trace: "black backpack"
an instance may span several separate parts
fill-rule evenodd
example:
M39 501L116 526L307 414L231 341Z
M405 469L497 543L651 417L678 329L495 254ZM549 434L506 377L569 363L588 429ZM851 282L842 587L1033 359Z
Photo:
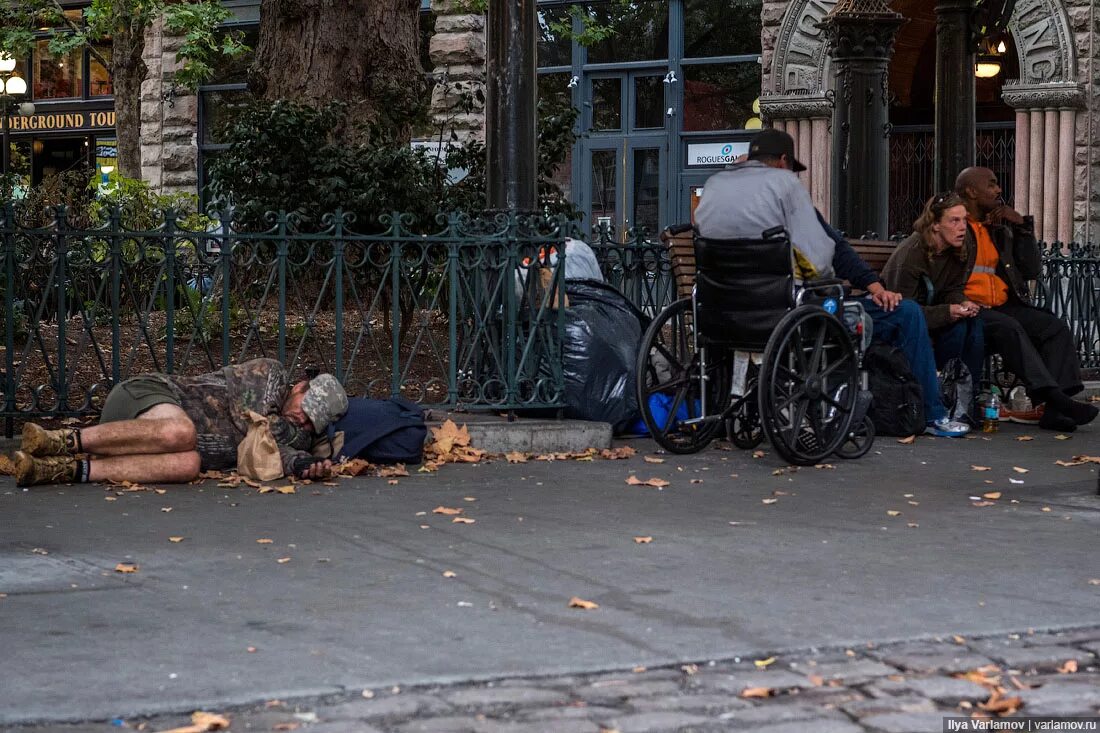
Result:
M890 436L905 437L922 433L925 428L925 419L922 390L911 370L906 356L899 348L881 343L872 343L864 355L863 364L869 375L872 403L869 414L875 427L876 434Z
M347 414L333 425L335 431L344 431L344 443L340 455L350 458L363 458L373 463L386 464L398 463L417 464L422 462L424 445L427 434L424 410L414 403L400 396L387 399L349 398Z

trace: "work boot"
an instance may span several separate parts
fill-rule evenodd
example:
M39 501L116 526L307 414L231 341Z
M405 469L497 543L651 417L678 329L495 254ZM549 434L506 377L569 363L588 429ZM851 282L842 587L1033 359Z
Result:
M33 457L22 451L16 451L13 456L16 470L17 487L55 483L71 483L76 481L78 464L76 460L70 456L57 456Z
M29 455L38 457L47 456L61 456L72 457L76 452L76 429L70 428L47 430L36 424L29 422L23 425L21 450Z

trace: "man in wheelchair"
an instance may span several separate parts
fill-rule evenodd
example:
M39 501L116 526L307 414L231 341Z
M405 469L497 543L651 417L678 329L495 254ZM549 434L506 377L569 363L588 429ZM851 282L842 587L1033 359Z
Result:
M870 400L861 360L872 334L903 349L923 384L930 433L951 437L964 435L969 427L946 420L921 308L886 290L843 238L825 227L795 172L804 168L795 157L791 137L771 128L753 137L748 158L710 177L695 215L697 233L694 242L695 283L692 295L669 306L650 324L638 355L638 400L651 435L667 450L687 453L702 449L723 425L734 444L746 449L768 438L777 452L793 464L817 463L834 453L851 459L865 454L872 444L875 428L865 416ZM850 298L836 274L870 293L864 298Z

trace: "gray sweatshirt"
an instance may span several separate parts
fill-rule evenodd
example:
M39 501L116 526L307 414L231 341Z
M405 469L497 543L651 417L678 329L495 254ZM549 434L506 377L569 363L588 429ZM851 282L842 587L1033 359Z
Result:
M701 236L718 239L760 238L762 232L777 226L783 226L791 238L796 260L796 277L800 280L833 277L833 261L835 244L820 224L808 192L793 172L768 166L761 162L750 160L729 167L713 175L705 182L703 195L695 211L695 224Z

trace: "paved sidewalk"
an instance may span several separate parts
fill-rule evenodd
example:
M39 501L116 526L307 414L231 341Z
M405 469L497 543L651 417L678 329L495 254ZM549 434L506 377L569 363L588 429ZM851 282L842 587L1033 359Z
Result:
M1024 633L984 639L953 638L756 659L693 662L662 669L637 668L600 674L505 679L478 684L361 690L314 700L272 700L235 710L218 710L237 731L301 731L305 733L606 733L681 733L731 731L770 733L940 733L945 717L1000 717L987 709L995 689L1014 711L1010 717L1098 716L1100 712L1100 627L1056 634ZM122 728L158 731L189 724L188 715L172 715L83 725L28 726L9 729L14 733L108 733Z
M606 706L612 711L591 724L647 730L620 718L653 713L642 699L703 694L707 660L779 658L769 675L816 649L854 650L865 663L873 649L891 643L1097 627L1099 596L1097 464L1061 466L1079 454L1100 455L1100 435L1093 425L1061 440L1047 432L1005 424L999 433L963 441L921 438L913 446L882 438L865 459L791 471L773 456L715 448L693 457L657 456L652 442L633 441L640 454L627 460L563 461L446 466L437 473L312 485L289 495L215 486L168 487L164 493L112 491L90 486L20 489L0 478L0 651L0 726L43 721L97 721L302 699L315 713L331 695L347 700L369 687L381 701L391 687L486 690L486 680L546 678L555 696L503 702L506 720L516 723L537 707L567 709L592 675L648 667L658 687ZM474 694L470 705L393 711L393 725L415 731L423 718L497 711ZM758 703L734 699L714 716L836 693L826 684ZM1094 650L1094 636L1050 642L1081 654ZM630 475L670 481L665 489L625 484ZM460 509L474 524L455 523L436 507ZM600 605L592 611L567 607L574 595ZM651 727L662 731L695 724L683 718ZM702 665L697 676L678 671L684 662ZM118 562L139 565L132 575L115 572ZM529 730L575 730L566 723ZM371 730L364 723L332 730Z

